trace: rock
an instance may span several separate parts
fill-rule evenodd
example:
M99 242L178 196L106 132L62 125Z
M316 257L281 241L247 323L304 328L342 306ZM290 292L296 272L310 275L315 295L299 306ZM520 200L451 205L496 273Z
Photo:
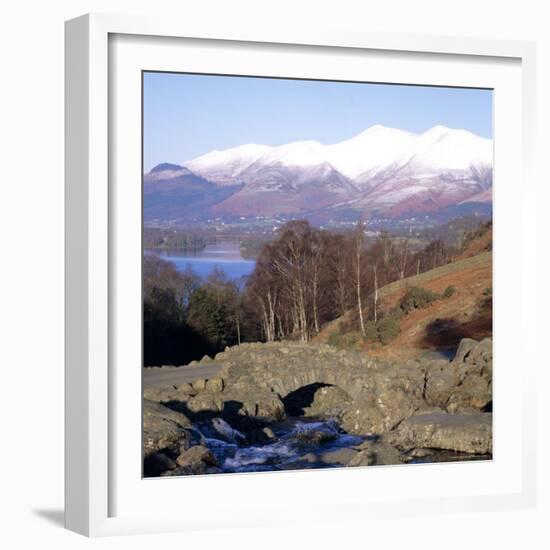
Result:
M222 392L224 388L224 382L222 378L220 377L214 377L216 378L209 379L206 381L205 386L205 390L211 392L217 393L218 392Z
M223 410L224 404L223 399L217 395L209 393L200 393L188 399L186 405L188 410L192 413L198 414L196 413L208 412L217 413Z
M421 448L415 448L409 452L408 455L411 459L420 458L424 458L429 456L433 454L435 452L431 449Z
M470 372L464 379L460 385L450 396L447 405L448 412L453 413L466 411L473 408L478 410L483 409L492 401L492 376L481 374L476 367L476 372Z
M361 450L356 453L353 458L349 461L347 465L351 467L366 466L372 466L374 463L372 453L367 450Z
M319 462L320 460L319 456L316 454L312 452L308 453L307 453L299 458L297 462L298 464L301 462L305 462L310 464L314 464Z
M373 440L368 440L355 447L356 449L369 454L370 465L389 465L400 464L404 462L404 458L398 449L387 441L381 440L371 441Z
M202 379L199 379L194 382L193 382L192 386L195 391L204 391L206 388L206 380Z
M407 452L418 447L423 448L442 449L475 454L492 454L492 413L461 414L435 413L414 416L403 421L395 431L388 435L389 441L403 451Z
M229 443L239 444L247 442L245 436L239 431L235 429L223 419L218 417L212 419L212 426L215 430L219 436L221 436L223 440Z
M248 433L246 437L247 441L252 444L261 444L276 440L277 436L271 428L267 426L263 428L253 430Z
M492 339L486 339L480 342L470 339L462 339L455 358L452 363L432 362L426 366L426 379L424 396L428 405L438 406L452 413L461 412L473 408L480 410L485 409L492 400Z
M217 459L207 447L201 445L197 445L190 448L179 455L176 460L176 463L178 467L190 470L194 473L205 473L208 467L211 466L217 467L218 465Z
M145 388L143 394L144 398L153 401L161 403L168 403L172 401L186 401L190 395L194 393L191 384L183 384L177 387L173 386L159 387Z
M487 410L492 400L492 339L486 338L472 347L462 363L459 367L460 381L450 394L446 407L449 412L460 412L472 408Z
M320 457L320 461L326 464L338 464L346 466L352 461L354 460L356 456L359 451L352 448L342 448L334 451L329 451L322 453Z
M268 439L271 440L277 439L277 437L273 430L269 427L265 427L261 430Z
M305 411L306 416L323 417L337 417L343 414L347 406L352 400L349 394L337 386L323 386L315 391L313 400L311 404Z
M465 356L464 362L481 366L485 364L492 364L493 346L491 338L486 338L481 341L472 349L470 351L466 357Z
M190 431L192 425L188 418L182 414L171 410L161 404L148 400L144 399L143 404L143 442L144 464L149 464L148 460L151 455L160 452L169 457L176 456L189 447L190 439ZM151 459L150 463L154 469L159 465L163 458L156 457ZM144 475L156 475L150 474L146 470Z
M172 470L176 468L176 463L164 453L156 452L150 454L144 458L144 475L147 477L152 477L161 475L163 471Z
M321 444L335 440L338 436L337 430L328 425L315 423L316 424L305 424L297 425L293 432L289 436L289 438L305 444Z
M245 415L264 420L266 422L273 422L281 420L285 415L285 408L283 403L277 394L256 388L248 392L237 396L236 400L243 402L241 410Z
M195 391L191 383L184 383L177 386L177 391L182 394L185 395L194 395Z
M424 397L428 405L445 408L450 396L452 392L456 388L460 381L460 372L456 365L447 361L435 361L429 363L426 368Z
M368 370L360 392L357 392L352 402L346 406L346 410L341 417L343 428L350 433L362 435L367 434L380 434L391 430L404 419L409 417L417 410L425 406L423 395L425 379L423 370L417 367L384 364Z
M460 342L453 360L454 363L462 363L470 352L478 343L476 340L469 338L463 338Z
M200 361L201 364L204 364L213 362L213 360L210 356L206 355L204 355Z

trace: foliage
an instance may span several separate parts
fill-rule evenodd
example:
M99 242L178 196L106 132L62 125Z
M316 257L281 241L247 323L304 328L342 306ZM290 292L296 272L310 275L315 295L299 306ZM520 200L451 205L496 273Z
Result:
M229 343L230 338L226 325L227 311L224 303L217 303L213 295L208 292L205 288L199 288L193 294L190 301L187 322L196 332L200 333L210 346L216 350L222 348Z
M179 229L164 229L160 228L146 227L143 232L143 245L145 249L179 249L189 251L198 251L203 249L207 243L206 239L202 236Z
M399 306L384 314L382 298L393 281L402 286L402 280L414 277L416 284L424 284L421 273L437 268L448 269L455 250L440 240L434 240L422 249L414 248L407 237L396 238L387 233L380 233L367 241L368 226L358 223L354 231L331 232L314 228L306 220L286 222L273 236L249 240L243 248L254 254L260 250L253 274L245 281L230 281L222 271L216 271L204 282L191 269L180 274L173 264L149 253L144 256L143 278L144 350L145 365L183 364L206 354L213 355L227 346L246 341L269 341L285 339L311 340L325 323L341 318L337 330L329 335L328 342L338 347L351 347L364 339L386 345L399 335L401 317L415 309L425 307L441 296L418 286L409 287ZM204 238L166 229L148 230L146 244L157 246L203 246L206 242ZM443 293L443 297L450 297L455 290L451 285ZM493 289L486 289L485 296L491 296Z
M463 250L468 247L471 242L484 236L487 232L492 231L492 220L489 220L476 228L464 234L460 248ZM487 245L486 250L492 250L492 240Z
M378 338L381 343L385 345L389 343L398 337L400 333L400 327L399 320L391 315L388 315L383 318L377 323Z
M451 286L446 287L442 294L442 297L445 298L450 298L455 292L456 291L455 287L451 285Z
M377 321L371 320L366 323L366 339L372 342L378 342L385 345L389 343L398 337L400 333L400 321L404 314L399 308L396 308L391 310L383 317Z
M349 334L342 334L336 331L330 333L327 342L330 345L336 347L340 349L345 349L353 347L358 341L357 335L353 333Z
M407 291L403 298L402 298L400 307L404 313L408 313L415 309L419 309L427 307L434 301L440 298L438 294L424 288L418 287L410 287Z

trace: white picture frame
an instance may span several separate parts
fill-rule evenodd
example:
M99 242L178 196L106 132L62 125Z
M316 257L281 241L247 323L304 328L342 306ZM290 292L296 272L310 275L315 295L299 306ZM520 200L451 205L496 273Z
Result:
M527 338L519 351L511 349L512 315L525 329L534 304L534 288L527 283L525 266L534 265L536 251L529 237L536 230L532 151L534 138L535 48L533 43L468 38L398 35L366 31L345 33L322 29L296 31L263 27L236 30L172 20L112 15L84 15L66 24L66 527L87 536L130 534L329 519L360 519L366 517L533 507L535 498L535 416L534 348ZM120 209L121 198L140 204L141 164L134 165L141 125L132 112L141 93L132 83L137 70L178 67L183 58L203 72L214 72L222 51L246 74L270 75L277 67L278 58L286 76L301 76L305 62L287 60L319 56L319 71L336 74L322 56L338 56L341 71L365 70L351 58L383 55L408 84L434 82L432 62L440 68L438 79L450 85L471 85L494 78L498 111L495 117L496 164L495 235L495 328L496 381L496 457L490 464L409 466L410 475L391 467L340 469L329 472L287 472L274 475L245 474L173 479L141 480L139 455L140 410L140 372L120 368L118 341L135 342L136 333L120 331L121 299L132 308L132 283L122 290L118 278L135 270L137 243L135 208ZM155 512L146 505L163 495L173 510L173 493L181 493L184 483L186 493L194 495L195 514L182 500L176 513ZM293 506L277 506L290 487L310 494L307 507L297 519ZM210 508L207 517L198 513L201 496L219 490L222 502ZM516 266L506 267L505 242L521 250L521 262ZM457 466L472 480L479 480L478 492L462 482ZM116 99L123 82L128 88L124 109ZM519 231L504 220L520 210ZM513 388L521 388L516 411L510 409ZM514 286L518 295L503 309L502 300ZM121 470L120 449L129 449L124 461L136 465ZM406 72L408 58L419 70L415 78ZM270 504L261 498L268 491L279 491ZM360 482L369 484L368 492L351 491ZM521 350L522 370L511 374ZM242 500L230 504L222 495L237 495ZM194 55L179 55L191 41ZM137 196L122 181L136 181ZM262 56L271 56L269 66L262 68ZM327 494L317 494L320 478ZM510 185L516 180L515 196L510 195ZM512 429L522 436L512 443ZM134 417L136 425L122 431ZM398 487L393 494L387 489L392 483ZM206 43L212 56L200 49ZM130 324L139 328L139 317ZM119 243L128 243L128 253Z

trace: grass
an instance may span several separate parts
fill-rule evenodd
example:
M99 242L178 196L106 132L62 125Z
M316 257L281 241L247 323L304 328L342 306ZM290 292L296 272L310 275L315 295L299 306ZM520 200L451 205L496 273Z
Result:
M434 279L470 268L481 267L491 263L492 259L492 252L485 252L466 259L456 261L439 267L412 277L396 281L387 285L380 289L380 297L384 297L398 290L407 288L413 286L418 286L420 287Z

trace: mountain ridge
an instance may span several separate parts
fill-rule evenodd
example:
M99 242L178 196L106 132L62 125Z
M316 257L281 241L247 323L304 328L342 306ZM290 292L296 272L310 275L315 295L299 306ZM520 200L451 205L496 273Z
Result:
M385 215L396 218L406 212L429 212L469 202L490 203L492 199L492 140L478 136L466 130L436 126L420 134L398 129L375 125L344 141L326 145L314 140L293 142L277 146L246 144L223 150L215 150L180 164L161 163L143 177L151 189L152 182L178 180L181 186L191 180L196 189L197 177L214 186L220 199L208 204L206 214L247 216L254 215L298 214L332 208L336 216L339 209L355 210L360 215Z

